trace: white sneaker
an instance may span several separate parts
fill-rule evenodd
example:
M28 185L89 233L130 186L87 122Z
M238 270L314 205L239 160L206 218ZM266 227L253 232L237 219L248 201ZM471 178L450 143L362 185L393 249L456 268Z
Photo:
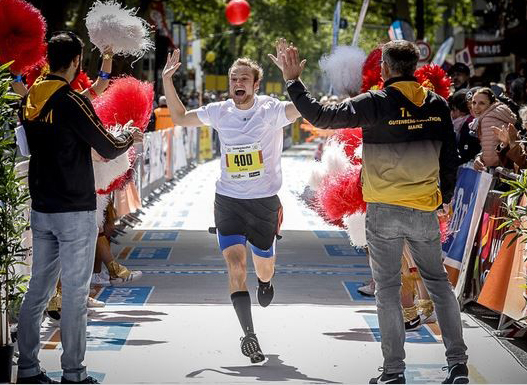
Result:
M93 298L92 297L88 297L87 303L87 307L90 308L101 308L105 307L105 302L100 301Z
M425 313L420 316L424 319L422 319L422 323L427 323L425 324L432 323L433 323L437 321L437 317L435 309L431 314L430 316L426 317Z
M375 296L375 283L373 279L370 282L364 286L358 288L357 291L361 294L365 295L366 296Z
M126 269L126 271L122 271L120 275L115 277L110 276L109 280L111 285L114 285L140 279L142 276L142 272L138 270L130 270Z
M92 274L91 285L94 286L98 285L99 286L108 286L111 284L109 278L109 277L106 273L100 272L102 273L94 273Z

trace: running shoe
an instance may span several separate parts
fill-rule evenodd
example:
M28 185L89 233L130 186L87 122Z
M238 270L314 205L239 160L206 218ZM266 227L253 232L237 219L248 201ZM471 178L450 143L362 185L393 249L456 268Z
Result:
M390 384L403 384L407 383L405 378L404 373L393 373L389 374L380 368L382 371L381 375L378 376L370 379L369 384L381 384L385 383Z
M420 313L421 311L422 319L422 323L433 323L437 321L437 316L434 307L433 302L430 300L418 300L418 306Z
M113 285L121 283L124 283L139 279L142 275L142 271L132 271L114 260L109 262L108 266L109 278L111 284Z
M260 280L259 283L257 290L257 298L259 303L261 307L266 307L271 303L274 296L274 287L271 282L264 283L260 283Z
M448 373L446 379L441 383L446 384L465 384L469 383L468 370L468 366L464 363L459 363L447 367L443 367L443 371L448 369Z
M241 350L244 355L250 358L251 363L258 363L264 361L265 357L261 351L261 349L255 334L254 333L250 333L241 338Z
M94 299L96 298L88 297L87 302L87 307L90 308L101 308L105 307L105 302Z
M367 296L375 296L375 283L373 279L371 281L363 286L358 288L357 291L361 294Z
M421 317L422 316L418 315L413 319L405 322L405 331L409 332L410 331L418 330L421 326L422 324Z
M94 273L92 274L91 283L92 286L107 286L111 285L109 275L105 272L100 271L102 272L98 273Z
M61 377L61 383L64 384L99 384L99 382L94 378L90 376L87 376L84 380L80 381L77 382L68 380L63 377Z
M38 374L34 376L28 377L18 377L16 383L19 384L58 384L58 382L53 380L49 377L47 375L45 371L41 370L42 371Z

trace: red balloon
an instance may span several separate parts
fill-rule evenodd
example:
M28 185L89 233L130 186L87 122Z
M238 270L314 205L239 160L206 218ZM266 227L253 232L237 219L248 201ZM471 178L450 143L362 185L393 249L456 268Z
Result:
M246 22L250 15L250 7L249 3L245 0L231 0L227 5L225 10L225 14L227 19L230 24L235 25L240 25Z

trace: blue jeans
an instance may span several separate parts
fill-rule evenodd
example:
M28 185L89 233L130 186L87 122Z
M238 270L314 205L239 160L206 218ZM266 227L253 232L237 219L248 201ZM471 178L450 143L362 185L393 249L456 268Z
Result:
M366 234L371 268L376 287L375 292L381 340L381 346L384 359L383 369L388 373L400 373L405 371L404 354L405 331L401 303L401 260L404 241L408 243L413 258L419 270L426 287L434 304L446 351L447 364L467 363L466 346L463 340L459 305L447 276L442 261L439 226L437 215L435 211L430 212L399 206L377 203L368 203L366 215Z
M87 298L89 294L91 276L94 263L96 238L98 233L95 211L56 213L47 214L33 210L31 214L31 225L33 237L33 259L31 279L21 307L18 328L18 344L20 356L18 362L18 377L28 377L36 375L41 371L38 358L40 346L40 329L43 313L53 293L60 273L62 288L62 307L60 327L63 352L61 362L64 378L71 381L83 381L86 377L86 369L83 364L86 347L87 308Z

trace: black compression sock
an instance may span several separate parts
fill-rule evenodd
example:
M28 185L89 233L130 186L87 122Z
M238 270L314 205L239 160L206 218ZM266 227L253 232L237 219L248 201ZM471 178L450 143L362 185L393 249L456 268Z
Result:
M251 309L251 301L250 296L248 291L239 291L231 294L231 299L235 310L239 320L241 326L245 334L254 333L252 318Z
M258 277L257 280L258 278L258 282L259 286L267 287L270 286L270 281L266 282L261 281Z

